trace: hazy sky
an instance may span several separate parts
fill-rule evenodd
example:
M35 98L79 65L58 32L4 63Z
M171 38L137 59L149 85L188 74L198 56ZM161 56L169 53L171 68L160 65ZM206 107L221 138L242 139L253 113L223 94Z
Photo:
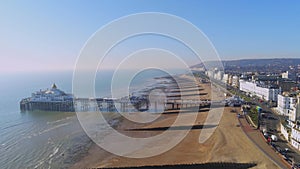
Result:
M0 1L0 54L1 58L0 67L0 72L23 71L33 71L52 70L71 69L73 68L80 50L91 35L102 26L117 18L127 15L142 12L161 12L173 14L183 18L191 22L204 32L215 46L219 54L222 59L228 59L272 57L300 57L300 1L270 1L250 0L246 1L231 0L183 1L165 0L161 1L149 0L150 1L143 0L129 1L131 0L117 1L108 0L86 1L64 0L60 1L56 0L32 1L27 0L21 1L12 1Z

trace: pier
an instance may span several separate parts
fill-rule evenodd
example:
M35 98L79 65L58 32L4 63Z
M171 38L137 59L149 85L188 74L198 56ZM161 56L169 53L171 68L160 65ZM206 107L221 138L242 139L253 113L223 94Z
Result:
M162 109L162 111L172 110L176 110L184 108L199 107L199 108L204 107L209 107L212 105L225 105L225 101L196 100L198 101L189 99L181 100L168 99L164 102L153 102L152 106L147 99L137 99L133 101L131 100L120 99L102 98L76 98L73 100L50 102L44 102L30 101L30 99L23 99L20 103L20 107L21 111L33 111L35 110L50 111L81 112L90 112L94 111L109 112L114 112L118 111L123 112L133 112L142 111L157 112ZM163 108L157 108L163 106Z
M225 106L236 102L240 102L239 99L233 98L232 101L227 100L215 101L200 99L199 96L206 95L208 93L200 93L201 89L200 86L191 85L187 81L184 88L180 90L177 85L171 85L167 88L162 88L166 94L166 98L161 98L159 94L150 101L149 95L150 91L145 92L146 94L139 96L134 96L119 98L118 99L112 98L77 98L71 94L67 94L57 88L57 87L54 83L51 88L46 90L42 90L32 93L31 97L20 100L20 108L22 112L27 111L33 111L37 110L44 111L79 112L91 112L95 111L108 112L135 112L144 111L162 113L169 110L175 110L193 108L197 107L199 108L204 108L218 106ZM185 92L191 92L196 91L198 92L195 94Z

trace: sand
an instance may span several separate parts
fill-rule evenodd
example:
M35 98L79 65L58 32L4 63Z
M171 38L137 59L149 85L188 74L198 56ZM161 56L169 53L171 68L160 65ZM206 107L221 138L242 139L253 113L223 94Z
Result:
M75 164L72 168L110 167L155 165L178 164L205 163L208 162L226 162L249 163L254 163L258 165L253 168L277 168L248 138L240 127L236 127L239 122L235 113L229 111L233 108L226 107L220 122L217 128L211 137L207 141L202 144L199 143L199 135L202 129L197 128L190 131L186 137L176 146L170 150L162 154L153 157L141 159L135 159L116 156L109 153L103 150L96 145L93 145L86 156L82 160ZM124 119L118 127L118 130L127 135L137 137L148 137L163 132L161 131L128 131L128 129L140 129L168 127L173 123L177 116L176 112L173 114L162 114L160 118L154 122L146 125L136 125ZM188 125L203 125L209 111L202 110L201 112L186 113L183 115L188 117L197 114L196 120L194 124L185 124ZM210 93L210 83L201 84L202 92L206 92ZM201 96L205 99L210 99L209 96ZM173 134L177 134L175 130Z

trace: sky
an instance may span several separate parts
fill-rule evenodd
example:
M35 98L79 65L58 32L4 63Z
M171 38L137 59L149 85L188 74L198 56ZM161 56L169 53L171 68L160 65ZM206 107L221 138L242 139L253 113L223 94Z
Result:
M181 1L167 0L162 1L154 0L126 0L122 1L108 0L81 1L75 0L55 0L33 1L29 0L19 1L0 1L0 72L4 73L8 72L73 70L77 58L86 41L100 28L114 20L127 15L144 12L160 12L175 15L184 19L190 22L200 29L208 38L214 46L219 54L220 58L226 60L232 59L253 58L283 58L285 57L294 58L300 57L300 1L244 0L240 1L236 0L208 0ZM151 47L155 44L169 44L162 47L172 50L174 43L170 41L164 43L165 39L157 40L160 38L154 37L137 38L124 44L122 48L125 52L129 48L133 49L135 45L141 45L142 48L145 42ZM186 54L188 64L195 64L194 60L188 57L191 53L181 47L173 47L176 52L181 52ZM112 55L122 55L122 50L117 52L112 51ZM107 63L105 68L109 69L111 64ZM115 61L111 58L111 62Z

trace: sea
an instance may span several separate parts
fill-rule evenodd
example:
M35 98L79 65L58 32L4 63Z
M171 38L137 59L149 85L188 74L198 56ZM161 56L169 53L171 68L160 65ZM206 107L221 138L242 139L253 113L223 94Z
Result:
M41 72L19 73L5 73L0 74L0 128L0 169L17 168L44 168L48 169L55 168L68 168L85 156L92 142L84 132L77 119L76 113L70 112L47 112L43 111L25 112L21 112L19 108L19 103L22 98L30 97L33 92L50 88L53 83L60 89L68 93L72 93L72 83L73 71L64 71L60 72ZM132 80L130 88L131 92L142 90L146 87L150 87L156 84L154 77L159 77L166 76L166 73L156 70L150 70L139 74ZM95 91L97 97L110 97L110 88L113 71L109 70L105 70L97 73L95 81ZM122 81L118 81L120 92L128 90L128 86L122 86ZM176 74L183 73L183 70L175 70Z

